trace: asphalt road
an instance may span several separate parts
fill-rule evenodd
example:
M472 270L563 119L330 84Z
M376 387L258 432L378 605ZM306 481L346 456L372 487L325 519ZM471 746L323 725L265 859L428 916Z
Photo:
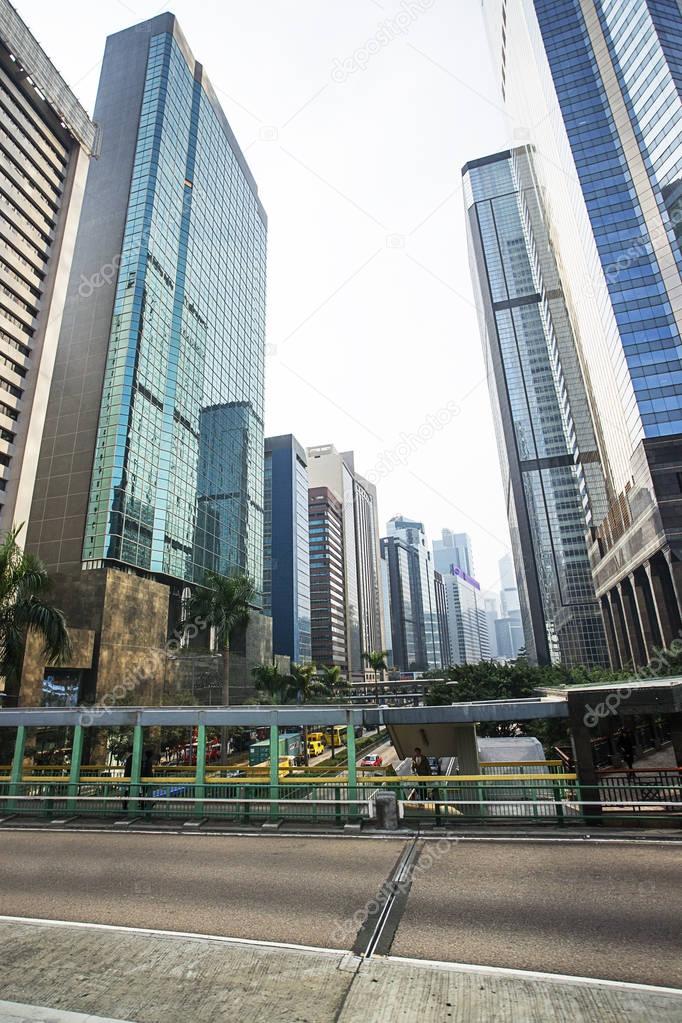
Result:
M427 850L422 853L405 910L391 950L393 955L560 973L682 988L682 847L638 844L459 842L446 848L432 846L433 866L428 867Z
M359 838L316 838L30 832L0 831L0 915L117 924L350 949L356 928L351 918L378 892L404 848L405 842ZM681 846L645 844L463 842L423 843L419 865L390 951L392 955L562 973L682 988L682 896L679 881L682 858Z

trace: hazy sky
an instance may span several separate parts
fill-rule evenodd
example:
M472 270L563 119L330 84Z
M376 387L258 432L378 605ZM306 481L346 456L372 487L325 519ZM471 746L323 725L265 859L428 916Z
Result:
M472 534L476 573L484 588L498 589L497 561L510 547L494 434L468 267L460 171L464 162L507 147L509 130L495 90L478 0L178 0L172 5L196 58L203 63L256 178L269 217L267 434L294 433L305 446L332 442L340 450L354 449L358 471L377 474L381 522L398 512L424 520L432 539L445 527ZM14 0L18 10L85 107L92 112L105 36L169 8L144 1ZM431 439L405 441L425 424L436 422ZM406 462L388 472L385 451Z

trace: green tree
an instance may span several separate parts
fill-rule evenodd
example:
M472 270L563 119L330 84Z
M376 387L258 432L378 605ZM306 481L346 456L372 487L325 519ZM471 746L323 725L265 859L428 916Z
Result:
M72 650L64 613L49 602L50 579L42 563L34 556L24 551L16 541L23 527L19 526L7 532L0 544L0 672L5 678L7 693L18 693L27 636L32 631L42 640L42 652L47 664L56 665L68 659Z
M453 691L454 686L449 686L446 681L441 679L434 681L425 698L425 705L430 706L450 705L454 702Z
M252 673L259 696L258 702L277 705L288 703L291 697L291 683L290 676L281 673L277 664L261 664L254 667Z
M323 697L329 697L329 689L317 676L316 664L311 663L292 663L290 677L290 693L298 704L309 703L314 696ZM304 755L306 767L308 763L308 727L306 724L303 729L304 743Z
M337 665L331 666L324 666L320 669L318 677L322 684L328 691L332 698L339 698L349 693L351 688L346 678L342 675L341 668Z
M226 706L230 703L229 694L230 648L233 635L236 629L247 624L251 614L255 591L254 583L247 575L240 573L224 576L208 572L203 585L198 587L192 595L183 627L199 622L204 623L214 629L216 642L220 650L222 659L223 702Z
M388 654L387 651L370 651L363 653L362 656L374 673L375 687L375 696L377 704L379 703L379 673L386 671L388 667L386 659Z

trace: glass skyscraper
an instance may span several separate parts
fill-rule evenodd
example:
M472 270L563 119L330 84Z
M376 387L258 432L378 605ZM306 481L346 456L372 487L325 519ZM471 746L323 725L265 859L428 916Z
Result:
M448 634L450 647L448 665L474 664L491 658L487 620L479 583L460 568L454 566L443 578L445 588L448 624Z
M80 533L51 529L55 496L62 493L63 469L46 456L55 452L53 436L48 434L42 455L46 505L35 509L32 534L42 558L54 569L120 564L156 577L197 584L208 570L224 574L236 569L249 573L260 591L262 582L263 424L266 221L255 185L204 72L191 55L174 18L163 16L109 38L97 100L98 118L107 136L101 164L89 177L80 242L80 257L103 255L101 263L111 267L112 289L75 288L57 372L78 377L80 389L101 392L95 429L91 399L79 433L74 432L75 419L55 391L48 411L63 454L77 455L78 486L69 485L67 516ZM103 196L113 175L126 179L125 156L131 165L116 211ZM93 351L76 367L73 346L89 333ZM132 82L138 84L139 106L131 102ZM80 417L86 402L70 403ZM87 269L99 269L90 257Z
M454 533L448 529L441 529L441 540L433 540L433 558L435 569L442 574L447 574L453 564L473 576L475 571L471 539L467 533Z
M489 386L494 413L524 627L529 659L538 663L605 665L608 660L604 631L591 575L586 538L586 520L592 515L592 503L603 498L603 480L594 465L594 438L559 279L546 234L529 152L523 149L474 160L463 169L472 272L477 294Z
M263 610L273 618L273 653L287 655L295 662L310 662L312 657L311 634L309 520L309 492L306 452L291 434L265 439L265 501Z
M48 566L71 625L90 633L92 655L82 683L87 697L112 688L122 675L135 679L139 702L155 702L171 679L173 666L165 657L165 641L180 617L192 587L202 583L207 573L245 572L254 580L260 606L263 547L263 416L266 253L267 222L255 182L201 64L196 61L174 15L163 14L107 38L94 115L101 132L101 154L89 168L47 410L26 545ZM245 699L252 690L250 665L271 655L271 621L254 612L245 631L233 637L230 696ZM137 671L146 656L155 658L152 674Z
M388 538L381 543L387 554L390 579L392 638L395 664L403 670L429 670L442 666L433 564L423 523L397 515L388 522ZM391 541L396 537L406 549L406 554L400 545L391 550ZM404 572L409 592L405 591Z
M647 663L657 646L668 645L682 625L682 286L682 14L678 0L483 0L501 91L514 121L515 139L533 144L537 176L545 204L549 234L566 282L567 301L597 433L598 451L606 482L606 507L591 519L590 557L614 666Z

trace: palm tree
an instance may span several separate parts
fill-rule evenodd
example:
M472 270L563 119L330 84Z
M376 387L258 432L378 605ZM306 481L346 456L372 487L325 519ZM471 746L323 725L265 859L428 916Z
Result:
M317 669L315 663L292 663L289 678L289 691L299 705L308 702L312 696L317 695L324 696L329 694L329 690L325 684L316 677ZM308 727L306 724L303 728L304 742L304 755L306 767L308 765Z
M319 677L322 684L329 692L332 697L338 697L348 692L350 688L347 681L342 675L341 668L337 665L325 666L321 668ZM330 730L331 740L331 753L332 759L335 755L335 737L336 731L333 725Z
M23 527L19 526L7 532L0 545L0 673L5 677L7 692L18 692L26 640L30 631L36 634L43 640L43 654L47 664L57 664L67 659L71 652L71 645L63 612L55 608L46 598L51 584L43 564L34 556L23 551L16 540Z
M230 646L233 634L238 627L246 625L250 617L256 589L251 579L246 574L238 573L227 576L207 573L203 585L195 590L189 602L187 617L183 625L188 625L193 620L202 619L213 628L216 642L221 651L223 670L223 704L229 705L229 678Z
M254 667L252 671L256 688L259 693L259 703L283 704L288 702L290 697L291 680L289 676L281 673L277 664L261 664Z
M374 672L375 686L375 694L377 705L379 702L379 691L378 687L379 673L389 669L386 660L388 653L387 651L372 651L363 653L363 658Z
M319 680L330 693L331 697L337 697L346 694L350 688L346 680L342 675L341 668L337 665L331 666L324 666L320 669Z

